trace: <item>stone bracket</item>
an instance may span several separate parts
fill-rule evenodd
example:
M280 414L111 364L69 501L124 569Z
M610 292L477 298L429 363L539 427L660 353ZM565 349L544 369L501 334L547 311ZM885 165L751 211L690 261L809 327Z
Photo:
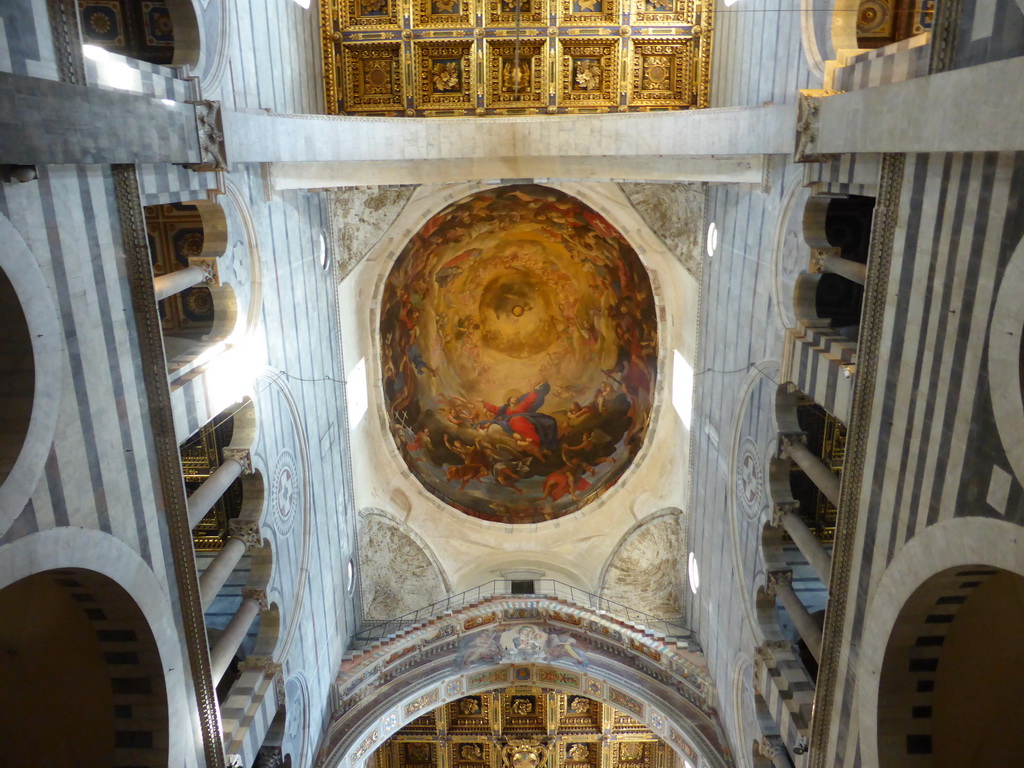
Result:
M820 136L820 120L821 106L824 99L829 96L836 95L835 91L821 89L819 90L800 90L798 104L796 146L794 160L799 163L823 162L832 158L832 155L818 152L818 144Z
M188 102L194 105L196 114L196 122L200 153L200 163L185 165L190 169L197 172L227 171L227 157L220 102L208 100Z

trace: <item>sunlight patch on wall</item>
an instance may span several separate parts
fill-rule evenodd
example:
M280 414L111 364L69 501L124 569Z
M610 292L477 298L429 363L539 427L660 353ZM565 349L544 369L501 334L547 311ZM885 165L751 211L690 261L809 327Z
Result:
M679 351L675 349L674 354L673 383L672 402L685 427L690 430L692 417L692 410L694 375L692 366L684 359Z
M346 378L346 390L350 430L354 430L358 425L368 409L368 386L366 376L366 360L363 356Z

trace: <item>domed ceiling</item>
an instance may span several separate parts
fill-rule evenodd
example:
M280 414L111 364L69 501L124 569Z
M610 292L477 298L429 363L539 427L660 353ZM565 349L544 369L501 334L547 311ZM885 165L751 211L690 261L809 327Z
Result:
M575 198L547 187L519 185L480 192L453 204L429 220L404 248L388 277L383 296L380 330L384 393L393 438L409 469L433 495L467 514L490 521L531 524L569 514L600 496L621 477L640 449L648 427L656 378L657 324L650 281L635 251L608 221Z

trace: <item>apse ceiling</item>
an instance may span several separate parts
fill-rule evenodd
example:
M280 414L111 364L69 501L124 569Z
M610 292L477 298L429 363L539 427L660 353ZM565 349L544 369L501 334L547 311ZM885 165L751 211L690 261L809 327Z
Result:
M368 763L369 768L672 768L676 763L674 751L639 722L622 712L581 695L552 692L533 687L521 687L463 697L414 720L383 744Z
M427 221L398 255L385 284L380 317L381 361L385 402L394 443L411 472L435 497L468 514L491 522L534 523L563 516L593 501L614 484L632 463L644 441L652 408L657 362L657 320L650 280L635 251L606 219L573 197L545 186L517 185L482 191L452 204Z
M409 116L432 116L588 113L681 109L707 106L710 80L712 5L692 0L322 0L321 11L326 109L331 114Z

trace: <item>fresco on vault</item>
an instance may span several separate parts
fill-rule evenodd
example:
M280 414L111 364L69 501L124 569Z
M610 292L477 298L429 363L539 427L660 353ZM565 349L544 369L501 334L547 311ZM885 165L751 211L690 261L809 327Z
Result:
M437 497L468 514L491 521L530 523L560 517L592 501L618 480L640 450L648 425L655 386L657 347L655 307L649 279L635 251L604 218L574 198L553 189L523 185L488 190L459 201L432 217L403 249L386 281L381 312L381 348L384 392L392 434L410 470Z

